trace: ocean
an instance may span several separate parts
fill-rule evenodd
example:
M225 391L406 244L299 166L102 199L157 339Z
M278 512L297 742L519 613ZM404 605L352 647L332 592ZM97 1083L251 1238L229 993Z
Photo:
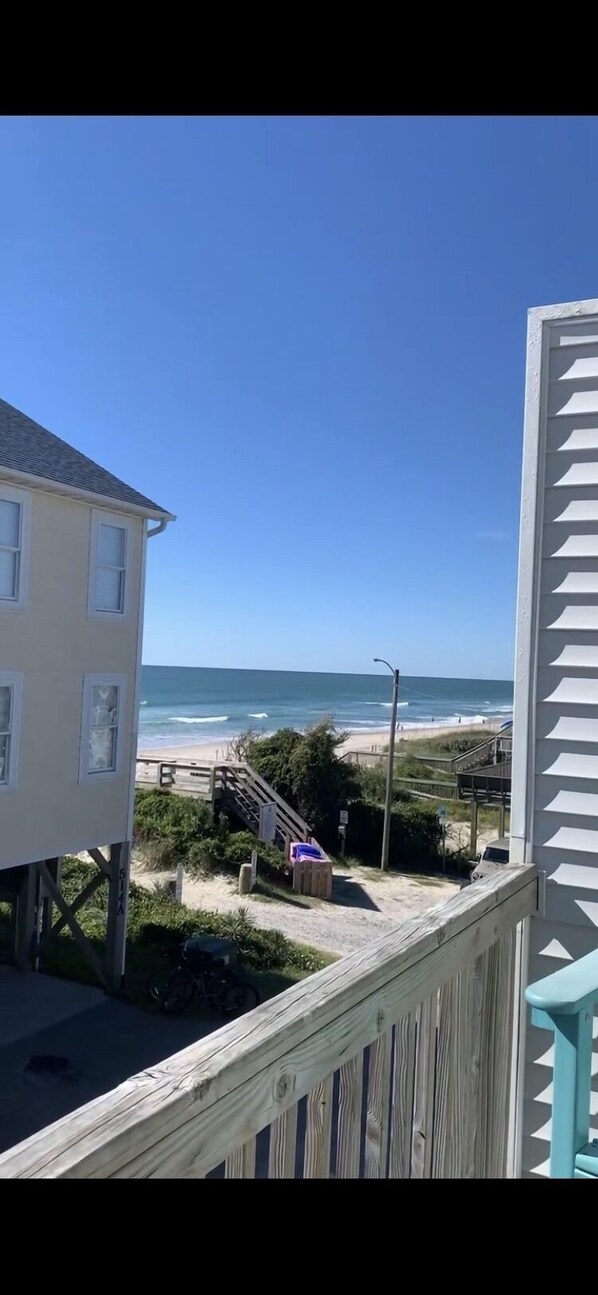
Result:
M387 670L373 675L151 666L142 666L139 749L229 740L249 727L264 735L285 726L303 729L331 714L339 728L354 732L376 730L383 736L390 726L392 678ZM400 682L398 724L407 729L495 719L506 720L512 717L513 689L512 682L403 676Z

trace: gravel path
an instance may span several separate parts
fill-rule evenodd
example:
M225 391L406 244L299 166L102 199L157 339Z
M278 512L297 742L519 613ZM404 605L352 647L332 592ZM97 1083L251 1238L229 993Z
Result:
M382 876L371 869L354 867L345 869L339 868L334 872L333 901L307 900L290 892L288 901L266 900L258 896L239 896L234 881L222 875L197 879L184 879L183 902L192 908L230 912L244 906L257 926L277 929L290 938L332 953L348 954L385 934L402 921L439 905L456 893L458 885L438 877L424 878L393 874ZM134 865L133 876L136 881L151 888L154 882L169 875L144 872Z

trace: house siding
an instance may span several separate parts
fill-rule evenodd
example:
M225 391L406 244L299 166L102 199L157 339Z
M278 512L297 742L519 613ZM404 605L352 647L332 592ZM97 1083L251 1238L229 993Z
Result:
M120 620L88 619L88 588L92 507L72 499L32 489L27 597L23 608L0 607L0 670L21 672L23 680L19 767L16 787L0 793L0 869L87 848L127 839L132 757L137 725L135 709L140 597L145 522L122 512L130 529L127 578L130 583L129 615ZM127 684L121 717L122 763L118 776L79 784L79 766L84 679L85 674L125 675Z
M511 836L512 862L533 862L541 874L539 914L530 921L528 981L533 982L595 949L598 943L598 300L532 310L529 322L516 659ZM550 1149L553 1050L550 1035L528 1024L525 1049L521 1171L526 1176L546 1176ZM598 1136L598 1055L594 1060L591 1134Z

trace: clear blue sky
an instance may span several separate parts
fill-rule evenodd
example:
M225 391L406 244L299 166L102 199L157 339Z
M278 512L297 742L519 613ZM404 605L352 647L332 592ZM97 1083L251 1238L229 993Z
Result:
M0 206L0 394L176 514L179 520L150 546L144 660L149 663L369 671L373 655L388 656L410 674L512 678L513 641L526 315L529 306L597 295L598 119L516 118L6 118L0 119L2 198Z

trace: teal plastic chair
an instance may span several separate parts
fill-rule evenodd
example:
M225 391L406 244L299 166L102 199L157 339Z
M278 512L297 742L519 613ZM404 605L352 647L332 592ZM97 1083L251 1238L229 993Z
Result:
M587 1143L590 1112L593 1013L598 1000L598 950L527 987L525 996L532 1009L532 1022L536 1027L553 1031L555 1040L554 1059L550 1176L556 1178L575 1178L598 1179L598 1140Z

